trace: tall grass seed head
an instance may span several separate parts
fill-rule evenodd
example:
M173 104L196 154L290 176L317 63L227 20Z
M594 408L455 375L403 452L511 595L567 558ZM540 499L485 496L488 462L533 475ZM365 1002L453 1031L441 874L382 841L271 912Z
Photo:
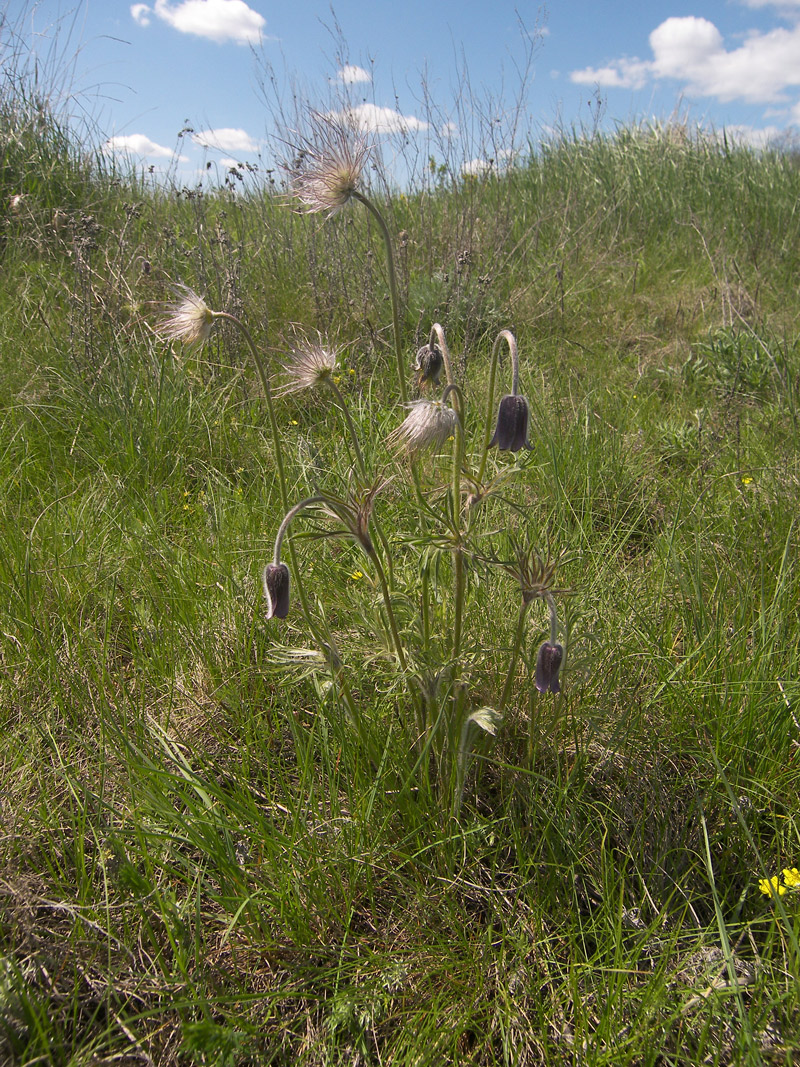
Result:
M287 617L290 603L290 577L288 568L286 564L273 562L266 565L262 574L264 592L267 603L267 619L278 618L283 619Z
M363 134L346 121L344 117L331 114L327 115L312 111L309 115L310 134L298 138L302 143L295 146L295 158L287 168L290 175L292 195L308 213L325 213L329 219L347 205L361 184L361 176L369 155L369 146Z
M499 406L496 427L489 447L497 446L499 450L516 452L524 448L530 449L528 438L529 409L527 401L523 396L511 394L502 397Z
M440 348L436 345L426 344L417 351L414 368L418 375L418 381L420 386L430 383L434 385L438 385L443 365L443 358Z
M305 340L293 352L284 365L284 382L277 391L277 395L285 395L316 387L332 377L339 364L340 349L334 346L326 346L321 343L313 343Z
M563 658L563 647L559 644L555 644L545 641L538 650L535 672L535 684L538 691L542 693L549 692L560 693L559 672Z
M401 425L389 437L390 443L397 444L412 453L439 446L457 431L457 413L442 401L418 400L409 405L409 412Z
M162 317L157 326L158 334L166 340L175 340L190 348L202 347L209 338L214 318L214 314L202 298L187 286L175 286L175 292L180 299L166 306Z

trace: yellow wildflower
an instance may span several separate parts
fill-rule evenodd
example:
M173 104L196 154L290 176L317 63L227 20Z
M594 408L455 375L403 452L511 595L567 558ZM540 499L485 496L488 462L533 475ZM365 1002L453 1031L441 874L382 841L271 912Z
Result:
M779 875L759 880L759 890L768 897L783 896L789 891L800 892L800 871L796 868L784 868Z

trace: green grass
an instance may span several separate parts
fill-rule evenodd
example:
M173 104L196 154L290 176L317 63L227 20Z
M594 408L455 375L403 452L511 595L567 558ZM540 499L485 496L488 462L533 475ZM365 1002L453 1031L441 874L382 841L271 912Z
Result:
M260 577L282 515L273 444L257 378L238 334L222 327L198 355L173 352L150 329L173 281L194 285L214 307L244 316L275 373L299 322L348 345L342 387L369 466L391 478L374 511L393 551L393 604L416 671L429 683L447 658L451 556L420 533L409 468L385 443L399 421L389 302L378 234L355 205L324 226L260 191L174 194L90 168L76 187L77 158L56 128L47 182L23 186L34 149L4 169L4 192L25 191L25 213L4 215L0 304L0 729L0 1060L13 1064L523 1064L660 1065L795 1063L800 1055L800 896L763 897L757 880L800 864L798 476L798 273L800 173L794 156L761 154L670 128L557 138L504 176L461 180L381 201L397 243L408 367L435 318L448 330L467 399L468 456L479 454L489 354L498 329L513 326L520 343L523 390L531 403L530 455L491 457L489 475L514 470L516 480L478 514L467 581L463 663L475 707L496 702L514 636L519 587L487 559L507 551L506 531L563 558L558 574L567 651L562 694L540 696L531 684L537 647L547 635L546 613L534 604L503 725L475 751L460 810L419 758L408 679L396 668L375 578L351 542L311 536L330 527L298 520L294 540L317 630L296 609L285 623L266 619ZM335 409L323 395L276 401L290 499L345 490L351 458ZM333 638L364 726L355 732L315 637ZM419 573L430 558L435 626L426 645L416 629ZM447 486L449 459L425 460L423 487Z

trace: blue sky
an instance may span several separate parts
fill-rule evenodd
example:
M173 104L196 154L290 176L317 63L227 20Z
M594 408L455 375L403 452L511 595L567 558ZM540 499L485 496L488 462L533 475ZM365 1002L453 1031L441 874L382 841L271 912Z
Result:
M319 109L349 108L354 120L386 140L399 133L423 156L448 147L468 168L479 169L493 148L469 131L470 116L452 105L467 71L473 97L500 128L513 110L526 53L525 33L533 37L533 66L523 101L527 126L536 136L558 126L591 125L599 102L603 125L684 117L719 130L723 127L758 145L800 125L800 0L617 0L555 0L544 6L521 0L334 0L333 5L313 0L195 0L84 0L73 5L55 0L5 0L6 16L44 54L55 49L73 58L70 69L72 89L87 102L102 130L105 150L191 181L211 162L215 175L235 161L269 165L274 110L260 88L270 67L275 73L278 93L289 99L294 85ZM423 82L438 106L432 112L424 104ZM187 121L194 132L178 136Z

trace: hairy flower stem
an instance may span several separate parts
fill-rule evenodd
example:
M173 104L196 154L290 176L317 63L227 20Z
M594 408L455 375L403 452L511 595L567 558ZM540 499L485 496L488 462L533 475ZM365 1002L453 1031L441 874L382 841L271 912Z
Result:
M357 731L370 754L370 758L375 764L375 758L370 741L341 667L337 665L329 655L328 660L332 678L339 690L349 718ZM330 644L312 620L301 572L297 565L293 546L290 540L289 547L293 565L294 580L301 602L303 612L317 644L321 650L330 649ZM280 559L283 541L290 524L295 517L306 508L316 503L325 503L325 497L319 495L304 499L287 511L282 521L276 536L273 559L274 564L280 564Z
M373 547L371 550L365 548L366 553L370 559L376 571L379 581L396 655L401 668L406 670L406 658L404 648L399 633L393 609L391 603L390 593L385 573L379 558Z
M275 414L270 385L261 357L249 331L242 321L235 316L227 312L212 312L214 319L223 319L230 322L238 328L247 343L257 369L265 395L267 405L275 455L275 461L278 473L282 507L286 511L289 507L279 430Z
M335 401L345 421L353 448L359 470L366 481L367 475L366 466L352 419L350 415L343 395L337 384L329 376L324 379L334 396Z
M281 562L281 553L283 541L289 526L292 521L300 512L314 504L326 502L326 498L321 495L315 495L302 500L286 512L277 532L274 548L273 562L278 566Z
M446 378L448 385L455 385L455 378L453 372L451 357L442 326L437 322L432 325L429 337L429 346L432 347L435 339L442 354L442 360L444 365Z
M352 197L362 203L372 215L377 223L385 244L389 285L392 306L393 328L399 387L401 402L405 405L408 401L400 327L399 297L392 239L386 223L383 217L371 200L358 190L353 190Z
M550 644L556 644L558 635L558 628L557 609L555 599L548 590L542 595L548 607L550 623Z
M228 312L212 312L213 317L231 322L240 331L246 342L251 353L261 381L266 400L278 476L282 508L286 513L289 509L289 503L278 423L275 414L270 383L260 354L248 329L240 319ZM289 545L289 553L303 616L318 643L319 637L312 621L312 617L294 546L290 540Z
M337 406L345 422L354 451L359 472L366 482L368 477L366 466L352 419L348 410L343 394L337 385L329 376L325 380L332 392ZM381 527L373 516L372 523L385 554L390 581L393 579L393 571L391 555L388 543Z
M517 396L519 385L519 362L517 344L513 333L508 330L502 330L495 339L492 350L486 412L485 429L481 458L477 479L478 485L482 484L487 460L494 419L494 392L499 351L502 340L506 341L510 351L512 363L512 395Z
M452 649L452 657L457 672L457 662L461 647L463 611L465 595L465 582L463 556L461 548L461 471L464 448L463 399L459 387L454 384L448 384L443 393L443 402L452 393L454 397L453 407L458 417L456 425L452 473L453 534L454 538L453 549L454 583L454 615Z
M519 611L515 635L503 690L500 698L498 710L503 711L510 696L513 683L516 673L516 667L524 636L526 615L529 602L523 600Z

